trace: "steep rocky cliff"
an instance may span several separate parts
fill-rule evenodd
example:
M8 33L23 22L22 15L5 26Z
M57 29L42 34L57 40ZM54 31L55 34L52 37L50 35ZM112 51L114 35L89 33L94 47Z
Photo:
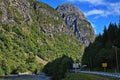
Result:
M76 7L71 4L63 4L59 6L55 9L58 11L59 15L60 14L67 25L68 26L71 28L75 36L82 41L85 45L89 45L90 43L94 41L95 35L95 33L90 23L89 21L88 23L88 21L85 17L82 11L81 11Z
M8 74L13 73L19 73L27 71L36 72L37 70L41 68L37 66L42 64L37 63L36 56L39 56L42 60L46 61L50 61L63 55L64 54L71 57L75 60L76 59L81 59L82 55L84 51L84 46L81 42L81 41L77 39L74 35L72 31L69 27L67 27L65 23L61 17L56 10L45 4L38 2L37 2L34 0L0 0L0 75Z

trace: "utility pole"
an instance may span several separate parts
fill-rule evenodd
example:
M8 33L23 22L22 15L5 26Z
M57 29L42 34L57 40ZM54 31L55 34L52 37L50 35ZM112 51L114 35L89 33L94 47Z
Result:
M115 48L116 60L116 67L117 71L115 72L119 72L119 68L118 59L117 48L116 46L111 46L114 48Z

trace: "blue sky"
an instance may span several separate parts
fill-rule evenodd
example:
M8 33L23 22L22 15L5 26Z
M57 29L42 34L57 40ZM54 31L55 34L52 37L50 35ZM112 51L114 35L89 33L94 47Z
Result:
M104 26L108 26L110 22L115 23L115 22L118 23L120 18L120 0L36 0L42 2L43 2L49 5L54 8L55 8L59 5L65 3L69 3L74 5L80 9L82 12L83 10L83 12L89 21L93 26L94 30L95 30L96 34L103 33Z

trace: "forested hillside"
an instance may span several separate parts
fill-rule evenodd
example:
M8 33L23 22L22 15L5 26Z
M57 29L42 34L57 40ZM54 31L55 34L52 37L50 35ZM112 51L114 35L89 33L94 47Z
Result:
M119 24L114 23L110 23L107 29L105 26L103 34L99 34L96 38L95 42L89 45L85 50L85 52L82 59L82 64L84 64L88 65L88 68L94 70L96 69L97 70L102 68L102 63L107 63L108 65L107 69L110 70L115 71L117 66L117 65L115 65L118 63L119 70L120 68L120 21ZM116 59L117 59L117 63L116 63Z
M50 6L40 2L36 2L35 0L0 0L0 75L18 74L26 72L29 73L35 73L39 72L42 68L43 66L42 62L37 62L41 60L44 62L48 62L60 57L64 54L70 57L75 60L77 59L81 60L82 55L84 51L84 44L82 44L82 42L76 38L70 28L66 26L66 25L62 18L58 13L57 11L50 7ZM37 57L37 61L36 59Z

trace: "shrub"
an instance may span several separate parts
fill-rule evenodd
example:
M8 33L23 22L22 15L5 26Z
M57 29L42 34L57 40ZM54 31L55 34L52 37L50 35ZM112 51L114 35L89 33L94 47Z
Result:
M71 60L73 59L65 55L64 55L61 57L56 59L51 62L50 62L47 64L45 66L43 70L43 73L44 71L47 75L52 76L52 79L55 80L60 80L64 77L65 73L69 71L72 67L73 60Z

